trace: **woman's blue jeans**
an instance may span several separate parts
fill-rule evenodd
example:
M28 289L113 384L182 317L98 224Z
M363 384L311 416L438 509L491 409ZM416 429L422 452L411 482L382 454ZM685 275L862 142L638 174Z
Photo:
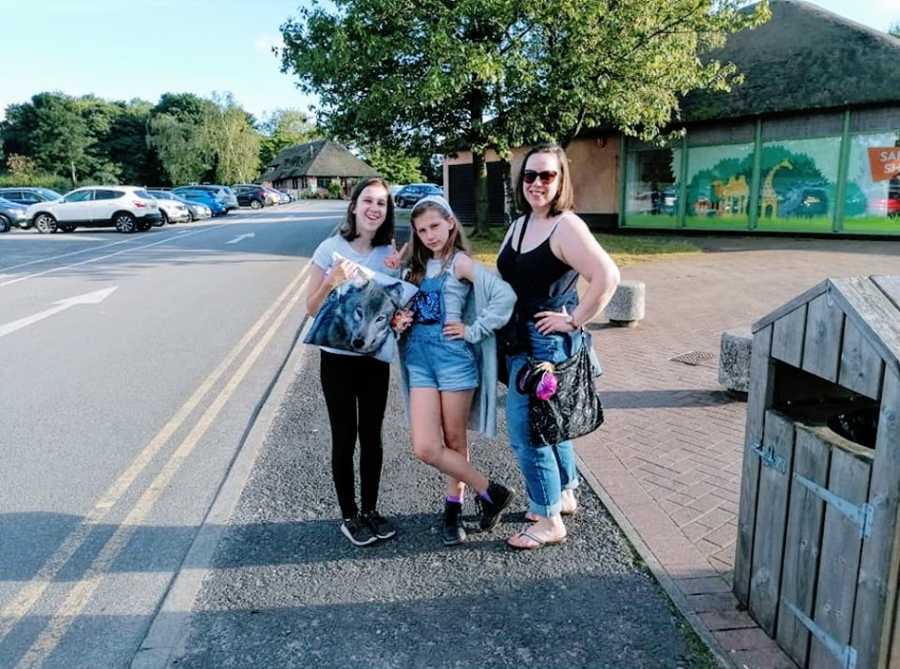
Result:
M530 512L546 517L558 514L561 508L560 499L562 490L577 488L578 480L573 442L566 441L550 446L538 446L531 441L528 414L528 396L519 392L516 383L517 374L528 361L527 354L508 356L509 384L507 398L507 427L509 443L516 455L526 484ZM542 335L529 323L529 331L533 359L558 363L572 356L580 348L581 338L563 334Z

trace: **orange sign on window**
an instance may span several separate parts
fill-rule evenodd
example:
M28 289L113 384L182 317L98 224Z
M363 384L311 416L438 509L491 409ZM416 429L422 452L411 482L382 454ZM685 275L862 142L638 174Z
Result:
M868 153L872 178L873 181L889 180L896 177L900 177L900 147L874 147L868 149Z

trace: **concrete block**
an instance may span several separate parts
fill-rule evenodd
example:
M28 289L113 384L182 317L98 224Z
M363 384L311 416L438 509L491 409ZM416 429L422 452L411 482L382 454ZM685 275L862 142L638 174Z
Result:
M752 337L749 327L730 329L721 334L718 380L720 384L729 390L739 393L748 393L750 384L750 372Z
M604 310L606 316L611 324L629 327L636 327L639 321L645 317L645 285L642 281L630 280L622 280L619 285L614 295Z

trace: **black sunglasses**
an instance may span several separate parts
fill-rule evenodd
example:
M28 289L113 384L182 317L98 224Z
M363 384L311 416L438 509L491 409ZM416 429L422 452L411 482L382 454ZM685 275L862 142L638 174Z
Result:
M550 170L541 171L525 170L523 174L523 182L530 184L539 178L543 183L548 184L552 183L558 175L558 172Z

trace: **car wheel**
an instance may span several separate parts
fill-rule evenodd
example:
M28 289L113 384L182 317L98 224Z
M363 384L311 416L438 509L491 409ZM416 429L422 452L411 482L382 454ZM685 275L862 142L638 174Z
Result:
M257 210L263 207L263 203L258 200L254 199L255 200L251 200L250 205L251 209Z
M158 227L162 227L166 225L166 224L170 222L166 213L162 210L160 210L160 217L159 221L158 221L153 224Z
M4 216L0 215L0 233L5 233L9 231L11 227L11 223L9 219Z
M136 229L136 224L134 216L126 212L121 212L114 217L114 224L117 230L121 233L133 233Z
M34 225L38 232L44 234L50 234L56 232L58 226L56 220L50 214L44 213L40 213L34 220Z
M77 227L76 225L66 224L58 224L58 229L65 233L71 233L75 231Z

